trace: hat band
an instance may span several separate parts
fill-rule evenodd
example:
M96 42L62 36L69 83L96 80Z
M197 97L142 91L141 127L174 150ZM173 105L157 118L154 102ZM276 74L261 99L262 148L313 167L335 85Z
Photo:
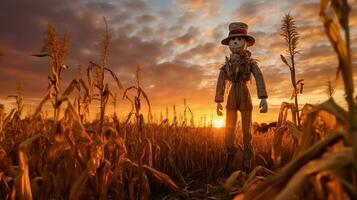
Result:
M238 34L247 34L247 30L245 29L236 29L231 31L230 31L229 35Z

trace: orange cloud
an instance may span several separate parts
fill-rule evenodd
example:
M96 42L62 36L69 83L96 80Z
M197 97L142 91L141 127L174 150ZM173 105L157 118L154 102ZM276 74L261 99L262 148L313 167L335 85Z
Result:
M216 16L218 13L220 6L221 5L223 0L184 0L180 2L179 1L179 5L185 9L191 12L195 12L204 11L205 15L205 17L209 17Z

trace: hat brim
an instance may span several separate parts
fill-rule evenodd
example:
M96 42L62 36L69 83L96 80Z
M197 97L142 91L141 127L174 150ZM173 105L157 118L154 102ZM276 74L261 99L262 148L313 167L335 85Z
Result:
M231 35L221 41L221 44L225 45L229 45L229 40L234 37L245 37L247 42L247 46L251 46L254 45L255 41L255 38L252 36L244 34L234 34L232 35Z

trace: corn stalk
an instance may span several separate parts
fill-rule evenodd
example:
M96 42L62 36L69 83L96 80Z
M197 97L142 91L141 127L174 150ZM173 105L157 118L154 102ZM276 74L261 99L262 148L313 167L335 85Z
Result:
M194 126L194 118L193 113L191 109L187 104L186 99L184 99L184 115L183 126L186 126L187 124L187 112L189 112L191 116L190 123L191 126Z
M51 61L51 76L48 77L49 81L48 92L52 100L52 104L54 108L54 125L58 120L59 114L61 109L56 105L58 105L58 101L60 97L61 85L61 76L62 70L69 68L64 62L65 59L68 53L68 42L69 38L67 33L65 33L62 39L58 39L57 33L54 27L49 23L47 31L47 37L44 41L44 45L40 54L35 54L32 56L39 57L50 57Z
M346 100L348 104L349 113L350 121L350 127L349 127L351 131L356 131L356 126L355 107L353 97L354 88L353 87L352 62L351 58L350 37L350 32L348 24L348 17L350 10L347 0L321 0L320 7L320 16L324 26L325 32L333 47L337 55L338 59L338 65L337 74L341 73L342 75L345 90ZM331 1L331 6L337 18L338 22L334 19L326 12L328 5ZM341 27L343 31L341 32L339 27Z
M281 27L281 35L284 39L287 47L287 54L290 59L290 65L289 63L283 55L280 55L281 59L289 68L291 76L291 80L293 88L293 92L291 98L295 100L296 117L298 124L298 126L301 126L300 118L299 114L298 95L300 93L302 93L303 89L303 79L297 81L296 78L296 69L295 58L296 54L298 54L297 46L299 38L299 35L297 31L296 32L296 27L295 22L293 18L290 14L286 14L283 19L282 21L283 23Z
M330 79L329 81L328 79L326 92L329 98L330 98L334 95L335 91L335 89Z
M133 112L133 110L130 112L126 121L128 122L133 114L135 114L136 119L137 131L137 137L139 142L140 152L143 152L142 153L139 159L139 175L138 180L140 185L139 186L139 194L141 194L142 189L143 191L142 182L144 177L143 174L143 160L145 155L144 150L145 144L145 140L146 136L143 136L143 132L144 118L140 111L141 111L141 96L143 96L147 103L148 107L148 117L151 118L151 107L150 102L147 95L146 94L142 89L140 85L140 77L141 69L139 65L137 65L136 72L136 85L131 86L127 88L124 92L123 97L130 101L133 105L131 106L135 108L135 112ZM131 91L129 90L133 90L137 92L135 97L133 102L129 96L128 96L127 92Z
M81 118L81 120L83 120L83 116L81 111L82 103L82 97L81 93L82 89L82 85L81 87L80 83L77 87L78 92L77 94L77 98L76 96L75 102L77 106L77 110L78 114ZM78 65L77 78L79 80L83 79L82 78L82 65Z
M0 142L1 142L5 139L5 135L3 131L5 126L5 116L6 116L5 112L5 108L3 104L0 104Z
M354 89L353 82L353 70L351 56L350 30L349 27L349 16L350 8L348 4L347 0L321 0L320 7L320 16L324 26L326 34L337 55L338 59L338 64L337 75L341 73L343 80L345 92L345 96L348 106L350 138L352 142L353 147L354 159L355 161L353 162L355 170L357 170L357 134L356 115L356 111L355 104L353 96ZM336 18L332 18L327 12L327 8L329 3L333 10ZM343 30L341 32L340 26Z
M17 89L17 95L9 95L8 98L14 98L16 103L17 109L16 114L18 117L20 119L24 105L23 101L22 92L22 87L20 83L19 82Z
M92 90L93 86L93 85L99 90L100 112L100 120L99 129L101 134L103 130L103 129L105 113L106 106L109 99L109 96L113 96L110 90L109 89L109 85L105 80L105 72L109 72L110 74L113 78L115 82L116 82L119 89L123 89L123 87L117 76L113 71L106 67L107 65L109 52L110 36L109 34L107 22L105 18L104 17L105 27L106 27L104 36L102 44L102 51L101 64L97 64L91 61L90 62L90 66L88 69L88 77L90 90ZM92 83L91 76L91 72L94 68L95 69L96 79L95 83Z
M140 111L141 109L141 95L145 99L148 106L148 115L150 119L152 117L151 112L151 105L147 95L146 95L145 91L141 88L140 83L140 74L141 70L139 65L138 64L136 71L136 85L131 86L127 88L124 92L123 96L123 100L124 98L131 102L132 106L132 108L136 108L134 113L133 110L129 113L127 121L129 121L132 115L134 114L136 118L138 133L141 133L143 126L144 122L144 118ZM136 91L136 96L134 96L134 101L131 100L127 93L132 90Z

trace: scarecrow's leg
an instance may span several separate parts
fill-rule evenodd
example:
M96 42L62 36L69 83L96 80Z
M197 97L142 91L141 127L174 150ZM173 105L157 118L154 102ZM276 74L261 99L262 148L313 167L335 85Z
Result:
M253 156L253 149L251 143L252 136L251 135L251 129L252 111L250 110L243 110L245 111L241 111L242 119L242 126L243 136L244 152L243 156L244 168L245 171L250 171L251 169L251 164Z
M226 119L225 141L225 142L227 153L227 160L225 169L225 173L228 174L229 174L234 170L235 166L235 155L237 151L237 148L234 142L235 142L235 129L237 117L237 111L235 110L227 110Z

